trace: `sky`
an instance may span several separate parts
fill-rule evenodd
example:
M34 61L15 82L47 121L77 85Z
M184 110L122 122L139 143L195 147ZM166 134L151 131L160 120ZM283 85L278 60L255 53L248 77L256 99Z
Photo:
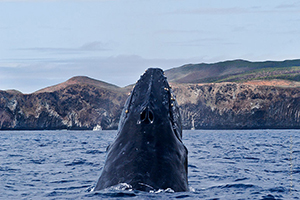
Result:
M242 59L253 61L300 59L300 1L280 0L253 0L249 1L233 0L69 0L0 0L0 90L16 89L24 93L31 93L42 88L63 82L74 76L87 76L123 87L135 82L148 67L158 67L165 70L191 63L213 63L227 60Z

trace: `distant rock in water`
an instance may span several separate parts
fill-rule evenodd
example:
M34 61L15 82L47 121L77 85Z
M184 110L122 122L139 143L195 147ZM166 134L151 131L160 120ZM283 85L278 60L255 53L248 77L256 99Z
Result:
M183 126L184 129L244 129L267 128L300 128L300 91L299 82L293 82L281 81L277 82L275 80L261 82L257 81L245 83L223 83L187 84L171 83L178 102L180 106ZM91 130L98 125L104 130L109 129L117 129L120 115L126 99L127 95L131 88L122 88L86 77L75 77L61 84L43 89L31 94L23 94L15 90L5 91L0 91L0 130L45 129L87 129Z

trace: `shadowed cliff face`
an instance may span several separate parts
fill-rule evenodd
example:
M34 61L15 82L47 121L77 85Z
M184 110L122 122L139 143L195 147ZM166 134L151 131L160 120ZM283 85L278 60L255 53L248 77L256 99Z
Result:
M227 83L205 84L178 84L172 83L173 90L176 95L178 104L179 104L182 118L182 124L184 129L190 129L194 125L196 129L206 128L211 129L246 128L300 128L300 87L280 87ZM129 91L129 88L120 88L102 87L92 84L76 83L48 92L40 92L26 95L15 91L0 91L0 129L91 129L97 125L101 125L102 129L117 129L120 115Z
M96 87L89 85L84 85L74 84L53 92L40 92L27 95L2 91L0 91L0 129L93 129L96 125L100 125L104 129L117 129L120 112L125 101L126 95L126 90L119 91Z
M295 88L289 87L289 88L266 86L259 86L243 84L229 83L221 83L217 84L192 84L182 85L178 84L174 85L174 91L177 95L177 100L181 107L184 128L188 129L193 127L193 122L195 128L207 129L229 129L252 128L300 128L300 88Z

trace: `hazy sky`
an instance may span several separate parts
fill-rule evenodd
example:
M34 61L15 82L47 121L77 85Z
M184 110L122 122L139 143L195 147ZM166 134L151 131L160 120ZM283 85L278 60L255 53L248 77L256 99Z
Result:
M84 75L121 86L125 86L135 82L147 67L159 67L163 69L167 69L189 63L209 63L233 59L244 59L254 61L295 59L300 57L300 1L278 0L253 0L249 1L231 0L108 0L0 0L0 90L17 89L25 93L29 93L47 86L59 83L77 75Z

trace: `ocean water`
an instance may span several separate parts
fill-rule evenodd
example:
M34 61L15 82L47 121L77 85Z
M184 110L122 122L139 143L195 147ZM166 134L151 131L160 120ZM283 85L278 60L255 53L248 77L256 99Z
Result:
M102 191L93 192L92 190L98 179L105 160L105 149L114 139L117 131L0 131L0 199L99 199L103 198L112 199L231 199L300 199L300 130L196 130L183 132L183 140L189 151L189 180L190 192L174 193L170 191L158 191L151 193L126 190L123 186L109 188Z

